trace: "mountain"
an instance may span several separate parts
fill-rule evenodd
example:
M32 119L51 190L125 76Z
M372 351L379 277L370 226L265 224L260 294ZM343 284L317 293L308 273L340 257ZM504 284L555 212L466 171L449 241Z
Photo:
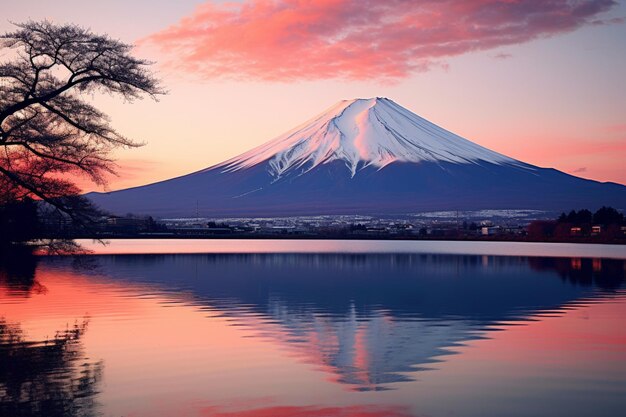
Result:
M197 213L204 217L271 216L337 214L400 214L436 210L518 209L563 210L586 208L594 209L604 204L626 209L626 187L613 183L601 183L569 175L554 169L536 167L490 150L452 133L422 118L387 98L344 100L315 118L276 138L239 156L198 172L153 184L107 193L91 193L86 196L103 209L119 214L133 213L164 217L194 217Z

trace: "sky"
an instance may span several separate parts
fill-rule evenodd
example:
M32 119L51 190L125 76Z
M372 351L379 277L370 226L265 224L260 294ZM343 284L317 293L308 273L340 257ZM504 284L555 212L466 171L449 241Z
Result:
M12 22L47 19L56 23L74 23L135 45L134 55L155 61L153 68L169 93L156 102L149 99L128 103L107 95L94 97L97 106L111 116L112 124L120 133L146 144L140 148L115 150L120 176L110 178L109 190L145 184L200 170L235 156L280 135L344 99L386 97L434 123L490 149L535 165L554 168L585 178L626 184L626 51L626 3L609 0L557 0L535 1L503 0L249 0L227 2L192 0L109 0L105 2L68 0L0 0L0 33L13 29ZM99 189L94 185L83 184L85 190Z

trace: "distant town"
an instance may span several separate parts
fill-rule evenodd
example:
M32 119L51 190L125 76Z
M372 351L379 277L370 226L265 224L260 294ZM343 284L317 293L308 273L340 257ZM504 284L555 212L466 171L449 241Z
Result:
M626 243L626 225L623 214L614 209L605 207L594 214L587 210L574 211L560 214L530 210L489 210L462 212L458 211L443 211L397 216L330 215L291 217L261 218L184 218L154 219L150 217L132 215L104 217L87 237L117 238L309 238L390 239L441 239L559 241L615 243Z

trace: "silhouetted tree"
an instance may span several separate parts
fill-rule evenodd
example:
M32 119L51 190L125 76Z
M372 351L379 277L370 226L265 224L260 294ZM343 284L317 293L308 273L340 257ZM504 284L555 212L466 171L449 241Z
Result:
M359 223L357 224L352 224L349 226L349 230L352 232L357 231L366 231L367 229L365 225Z
M604 206L593 214L593 222L600 225L623 224L624 220L624 215L620 213L615 209L611 207L604 207Z
M14 200L0 206L0 247L17 242L24 242L36 238L42 229L39 220L37 204L31 199L27 197L20 201Z
M114 172L115 165L109 156L111 150L117 147L134 147L139 145L113 130L107 116L83 98L85 94L100 92L110 94L129 101L146 96L154 97L164 92L147 68L150 62L132 57L130 46L105 35L97 35L76 25L57 25L44 21L18 24L15 31L0 35L0 50L10 59L0 64L0 201L11 199L19 201L29 197L41 200L79 224L92 221L96 212L87 200L79 196L80 191L71 179L79 174L98 184L105 184L105 174Z
M575 219L577 224L584 224L591 223L592 221L592 214L589 210L585 209L581 209L583 210L578 211L576 215L576 219Z
M579 211L572 210L569 214L562 213L557 220L560 223L567 223L571 224L578 225L588 224L592 222L592 214L588 209L583 209Z

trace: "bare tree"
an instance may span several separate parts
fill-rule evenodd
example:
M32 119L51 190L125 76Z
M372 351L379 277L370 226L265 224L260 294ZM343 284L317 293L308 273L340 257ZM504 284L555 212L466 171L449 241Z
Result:
M112 129L108 116L84 99L87 94L107 93L129 101L146 96L154 98L164 92L148 67L152 63L130 56L131 46L104 35L99 35L75 25L57 25L47 21L17 24L15 31L0 35L0 51L6 51L4 62L0 62L0 200L18 200L29 197L41 200L78 222L87 220L92 208L86 200L78 196L80 191L72 179L77 175L85 176L98 184L105 185L107 173L114 173L115 165L110 156L111 150L117 147L134 147L140 145Z

